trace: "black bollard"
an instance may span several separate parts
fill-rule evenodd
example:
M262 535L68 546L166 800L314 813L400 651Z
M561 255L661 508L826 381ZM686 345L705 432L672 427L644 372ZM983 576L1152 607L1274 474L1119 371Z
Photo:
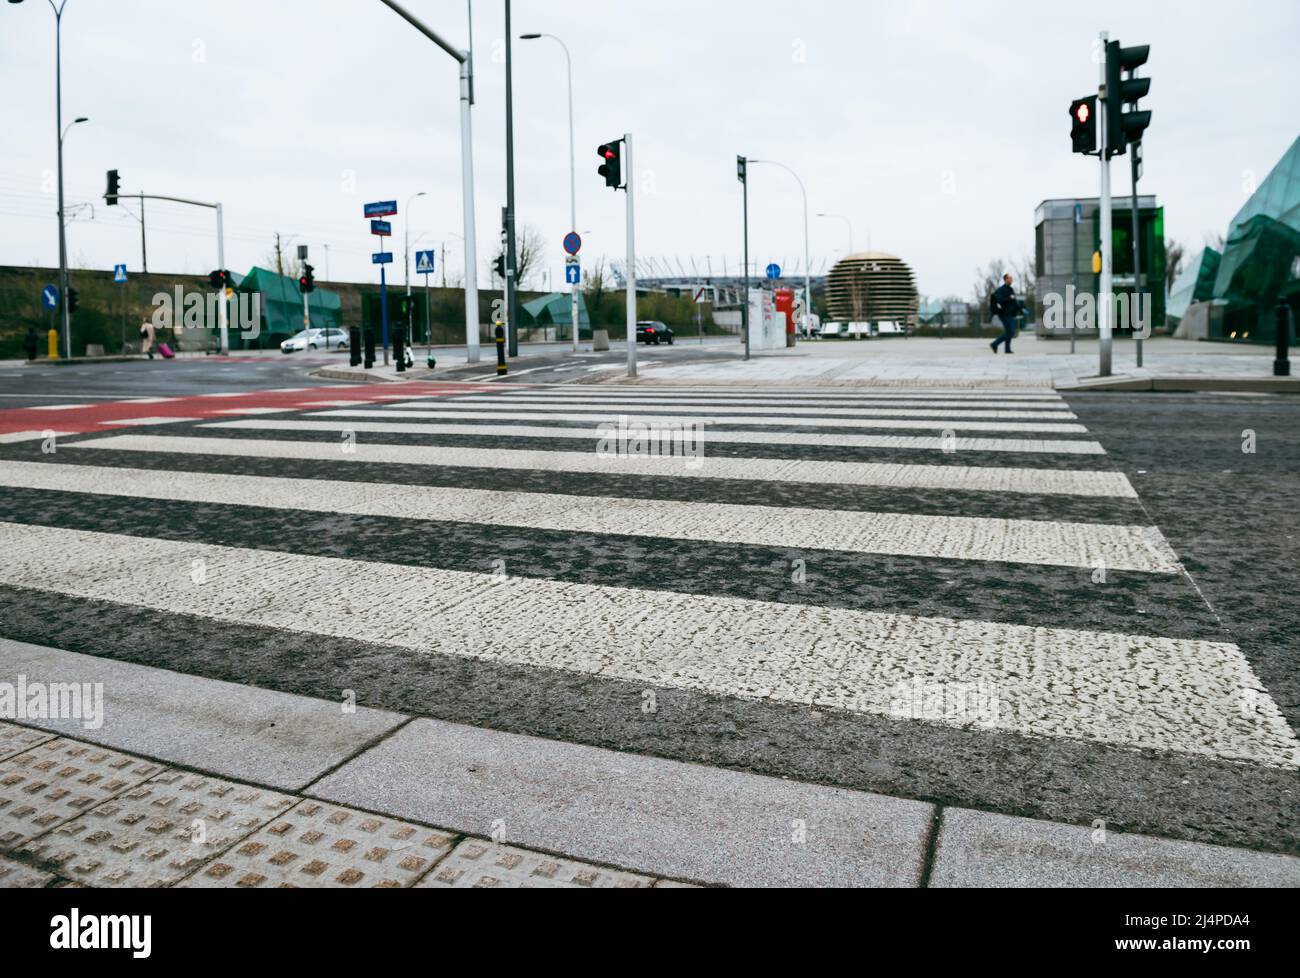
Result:
M350 356L350 366L355 367L360 366L362 362L361 339L361 332L359 327L354 326L349 328Z
M375 337L373 327L363 327L364 361L364 368L368 370L373 368L375 361L376 348L375 343Z
M505 330L502 325L497 325L495 332L495 339L497 350L497 376L504 376L508 374L508 368L506 358L506 341Z
M1274 376L1281 377L1291 377L1291 369L1289 357L1290 334L1291 330L1289 305L1284 301L1279 303L1276 314L1276 357L1274 367Z
M396 369L397 373L402 373L406 371L406 353L405 349L406 335L406 326L403 324L398 324L394 331L393 338Z

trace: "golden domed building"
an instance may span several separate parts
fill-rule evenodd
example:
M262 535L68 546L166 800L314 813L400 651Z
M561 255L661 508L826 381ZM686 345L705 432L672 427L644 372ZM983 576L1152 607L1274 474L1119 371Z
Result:
M913 272L909 266L896 256L879 252L865 252L848 256L837 263L828 275L826 286L827 305L831 320L848 323L871 323L892 322L914 327L917 321L919 297Z

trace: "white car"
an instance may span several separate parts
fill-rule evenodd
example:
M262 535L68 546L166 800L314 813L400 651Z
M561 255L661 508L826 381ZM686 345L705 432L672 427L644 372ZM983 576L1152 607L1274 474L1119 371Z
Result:
M327 350L340 350L349 349L350 345L348 333L341 328L303 330L281 344L281 351L285 354L323 348Z

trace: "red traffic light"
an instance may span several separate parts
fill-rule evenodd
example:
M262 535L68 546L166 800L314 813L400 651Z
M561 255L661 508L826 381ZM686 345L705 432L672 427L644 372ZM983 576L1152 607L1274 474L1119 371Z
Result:
M1084 102L1079 104L1076 111L1076 117L1080 123L1087 123L1088 120L1091 114L1090 108L1087 102Z

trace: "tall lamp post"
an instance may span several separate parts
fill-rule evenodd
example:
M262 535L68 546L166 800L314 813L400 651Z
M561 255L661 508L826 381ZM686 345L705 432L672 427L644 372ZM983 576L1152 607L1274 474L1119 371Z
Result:
M415 199L427 196L427 192L418 192L411 197L406 204L404 236L404 253L405 291L409 310L412 291L410 277L410 209ZM408 344L413 338L408 334Z
M68 291L67 255L65 223L63 148L65 131L62 122L61 85L61 20L67 0L62 0L57 4L52 0L48 0L56 18L56 131L58 135L57 156L60 298L62 313L65 357L71 357L70 318L67 299ZM18 4L24 0L8 0L12 4ZM77 122L86 121L78 118Z
M531 33L521 35L521 40L530 40L548 38L557 42L565 52L568 86L568 105L570 144L571 221L570 230L577 231L576 209L576 183L575 140L572 61L569 49L562 39L555 35L544 33ZM576 282L571 285L571 317L573 332L572 348L575 353L579 350L580 313L579 304L579 286Z
M804 334L809 335L811 331L811 309L813 300L811 286L808 201L805 185L793 169L778 161L749 159L748 163L773 165L783 169L793 177L799 185L803 200L804 219L805 271Z

